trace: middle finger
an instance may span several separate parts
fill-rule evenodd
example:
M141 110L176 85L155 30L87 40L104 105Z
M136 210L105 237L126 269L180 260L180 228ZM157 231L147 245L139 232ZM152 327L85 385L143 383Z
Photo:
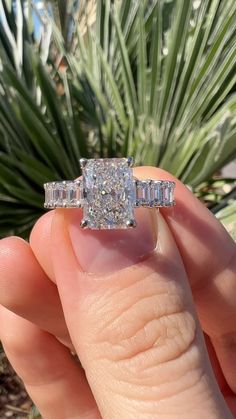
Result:
M10 237L0 240L0 304L4 306L9 310L22 317L34 323L42 329L49 332L57 337L70 347L70 340L57 288L49 279L37 261L28 243L17 237Z

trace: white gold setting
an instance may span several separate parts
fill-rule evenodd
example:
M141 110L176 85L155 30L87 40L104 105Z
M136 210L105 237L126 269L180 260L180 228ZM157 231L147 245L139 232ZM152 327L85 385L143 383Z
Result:
M49 209L69 207L75 208L77 207L81 207L82 202L81 201L81 181L77 180L78 181L61 181L51 182L44 184L45 194L45 202L44 207Z
M81 228L100 229L115 229L134 228L136 225L134 209L140 207L169 207L175 205L174 196L174 191L175 183L171 181L161 180L138 180L133 177L133 158L129 157L127 158L95 159L81 159L80 164L82 171L82 176L81 180L71 181L63 181L51 182L44 184L45 194L45 208L49 209L60 208L83 208L83 218L81 222Z

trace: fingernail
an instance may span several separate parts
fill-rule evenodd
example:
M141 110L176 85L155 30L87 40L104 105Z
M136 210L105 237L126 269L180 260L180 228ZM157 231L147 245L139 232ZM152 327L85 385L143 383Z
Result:
M117 271L137 263L143 259L155 249L157 240L156 221L157 218L152 211L143 208L139 208L136 215L137 227L133 228L118 230L85 230L80 228L81 214L77 210L70 211L68 228L73 249L82 270L89 273L107 273Z

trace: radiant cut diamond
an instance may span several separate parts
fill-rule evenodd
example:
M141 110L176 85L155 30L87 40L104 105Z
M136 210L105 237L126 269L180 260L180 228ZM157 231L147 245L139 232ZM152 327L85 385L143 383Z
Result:
M108 229L127 228L134 221L135 191L135 184L133 180L133 175L129 160L125 158L114 158L112 159L91 159L81 162L83 178L83 219L82 224L87 226L92 229Z
M166 180L154 180L150 179L142 180L134 179L132 169L133 159L129 156L128 158L100 159L80 159L80 163L83 175L82 179L76 180L62 180L50 182L44 184L45 194L45 208L83 208L84 213L84 217L80 224L82 228L88 227L92 229L115 229L135 227L136 223L134 217L134 209L140 207L145 207L149 208L158 207L170 207L175 205L174 194L175 182Z

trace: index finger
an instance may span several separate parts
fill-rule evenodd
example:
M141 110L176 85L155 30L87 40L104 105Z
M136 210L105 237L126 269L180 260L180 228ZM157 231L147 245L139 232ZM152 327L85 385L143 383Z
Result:
M163 214L173 234L185 264L185 268L189 276L192 286L197 288L202 286L204 278L204 284L226 268L230 269L233 264L236 248L235 243L222 225L215 217L190 191L184 184L169 173L163 170L152 167L140 167L135 170L135 175L139 178L144 178L148 176L152 179L169 179L175 181L176 185L175 192L176 207L169 209L165 208Z
M163 170L151 167L140 167L135 170L135 176L141 178L160 179L170 179L176 182L175 194L176 206L170 209L165 208L163 214L175 239L183 260L189 279L201 323L204 330L211 338L226 378L232 389L236 392L236 297L236 245L223 226L207 208L191 193L189 189L173 176Z

